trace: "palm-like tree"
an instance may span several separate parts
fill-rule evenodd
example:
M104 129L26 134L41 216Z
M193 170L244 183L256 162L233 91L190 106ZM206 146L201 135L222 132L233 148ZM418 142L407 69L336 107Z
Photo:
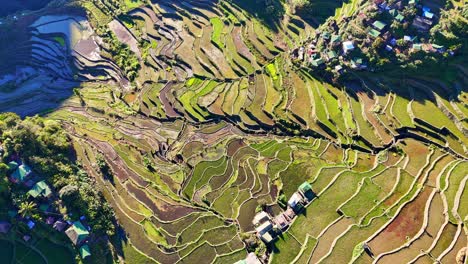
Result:
M35 213L37 209L37 205L33 202L32 201L28 201L20 204L19 209L19 214L23 217L31 216Z

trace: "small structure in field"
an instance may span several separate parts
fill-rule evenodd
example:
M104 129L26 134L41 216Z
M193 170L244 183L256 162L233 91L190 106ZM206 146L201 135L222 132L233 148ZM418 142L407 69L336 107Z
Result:
M34 198L42 197L43 198L49 198L52 196L52 192L50 188L45 182L46 181L41 181L39 182L38 182L29 190L27 194Z
M32 171L30 167L24 164L22 164L15 169L10 178L12 182L16 183L20 183L24 182L31 173Z
M261 240L267 244L271 242L274 238L273 237L270 233L271 230L272 232L273 227L272 223L269 221L267 221L257 227L256 228L257 235L258 235Z
M80 221L77 221L65 231L66 235L70 238L74 245L77 245L81 243L89 236L89 232L88 231L85 227Z
M238 261L233 264L262 264L255 254L256 253L250 252L245 259L241 260Z
M68 224L66 222L60 220L56 221L53 225L53 228L60 232L61 232L66 228Z
M354 48L354 45L352 41L344 41L342 45L343 51L345 54L349 52L347 51L351 51L354 50L355 46Z
M303 198L298 192L295 192L288 201L288 205L294 212L298 212L302 210L303 208L302 202Z
M255 215L255 216L252 222L254 226L257 226L267 221L270 221L270 216L264 211L262 211Z
M0 233L7 234L11 228L11 224L9 222L5 221L1 221L0 224Z
M91 252L89 246L87 245L83 245L79 250L81 258L84 259L90 256L91 256Z

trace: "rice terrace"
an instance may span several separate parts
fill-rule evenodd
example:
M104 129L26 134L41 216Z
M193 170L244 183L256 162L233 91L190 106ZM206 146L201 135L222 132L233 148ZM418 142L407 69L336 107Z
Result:
M418 263L468 264L468 6L466 0L83 0L27 1L13 0L0 15L0 263L30 264L77 263L191 263L281 264L288 263Z

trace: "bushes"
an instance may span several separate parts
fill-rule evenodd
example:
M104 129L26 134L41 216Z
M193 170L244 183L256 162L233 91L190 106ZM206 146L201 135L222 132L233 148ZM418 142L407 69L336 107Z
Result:
M72 151L70 140L57 122L46 120L37 116L21 120L17 115L10 113L0 114L0 140L4 149L4 160L9 160L13 157L20 157L24 162L32 167L36 175L41 177L58 191L68 212L76 216L85 215L95 234L114 234L114 215L111 208L104 199L101 193L96 189L92 180L71 157ZM29 204L23 190L19 187L13 189L12 202L22 210L25 215L35 215L33 205Z
M120 42L112 32L108 31L104 37L104 42L109 44L109 49L113 60L119 67L124 73L129 80L132 81L137 77L138 71L141 67L138 59L135 53L132 52L128 46Z

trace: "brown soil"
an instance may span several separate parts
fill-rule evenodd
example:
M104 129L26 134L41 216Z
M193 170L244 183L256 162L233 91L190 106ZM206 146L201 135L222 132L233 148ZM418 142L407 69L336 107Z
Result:
M230 156L234 155L235 152L242 147L244 147L246 145L244 141L241 139L236 139L232 141L228 144L227 151L227 155Z
M342 218L327 230L318 240L316 247L313 252L309 263L317 263L321 258L327 254L331 247L334 240L345 231L348 227L354 223L353 219L349 218Z
M136 187L132 183L127 182L126 187L130 193L132 193L137 199L143 203L149 208L151 209L157 218L163 221L172 221L185 216L193 212L196 212L197 210L187 207L171 204L168 203L162 200L158 200L158 205L150 198L146 192Z
M379 263L384 263L392 264L397 259L402 263L409 263L413 259L418 256L421 252L429 249L442 226L445 221L444 210L444 206L440 194L436 194L431 203L429 211L429 220L428 225L424 233L407 248L405 248L395 253L386 256L380 259Z
M369 246L373 249L373 253L376 255L389 251L402 245L407 241L407 238L413 237L420 229L423 223L425 204L432 190L431 188L427 188L421 192L416 199L405 206L394 220L378 235L370 241Z

